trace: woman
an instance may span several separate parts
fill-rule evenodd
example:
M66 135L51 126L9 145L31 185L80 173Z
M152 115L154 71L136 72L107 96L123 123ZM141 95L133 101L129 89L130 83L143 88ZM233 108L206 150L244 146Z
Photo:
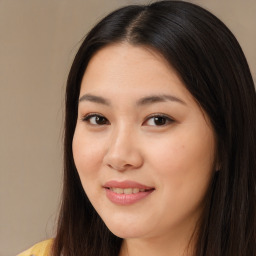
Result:
M36 246L23 254L63 256L80 255L107 255L132 256L137 255L242 256L255 255L256 229L255 211L256 165L255 149L256 139L256 100L254 84L244 54L235 38L225 25L209 12L193 4L180 1L161 1L145 6L128 6L113 12L96 25L86 37L75 58L68 78L66 98L64 191L56 238Z

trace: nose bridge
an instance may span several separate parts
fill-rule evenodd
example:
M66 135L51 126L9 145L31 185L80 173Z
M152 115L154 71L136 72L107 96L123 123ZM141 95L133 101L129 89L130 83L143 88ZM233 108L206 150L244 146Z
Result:
M134 141L135 133L130 125L120 124L120 125L116 127L113 129L113 133L111 135L111 139L109 145L109 152L107 152L113 156L111 157L114 157L121 160L122 159L127 159L130 154L134 153L135 147L137 145L133 145Z
M106 164L111 167L118 170L123 170L129 167L137 168L141 165L142 161L141 153L138 147L136 131L132 124L120 123L119 125L113 128L110 138L109 143L106 154L105 159Z
M124 151L129 149L132 145L132 140L131 140L135 135L131 125L127 125L124 123L119 124L121 125L116 126L114 130L113 131L111 138L111 142L110 142L112 150L116 150L117 148L118 152L120 149L118 148L124 149Z

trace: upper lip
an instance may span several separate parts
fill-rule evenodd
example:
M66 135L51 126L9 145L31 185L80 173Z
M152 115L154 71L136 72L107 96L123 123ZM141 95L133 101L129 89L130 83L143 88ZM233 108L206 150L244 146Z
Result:
M105 188L124 188L122 189L129 188L136 188L148 190L154 189L154 187L150 187L139 183L134 181L127 180L123 181L118 181L112 180L107 182L102 186Z

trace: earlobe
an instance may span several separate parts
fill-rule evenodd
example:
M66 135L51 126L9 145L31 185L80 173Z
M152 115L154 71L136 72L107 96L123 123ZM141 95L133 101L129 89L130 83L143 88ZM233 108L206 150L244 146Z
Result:
M215 169L214 167L215 171L215 172L219 172L222 168L222 165L220 160L219 159L218 157L215 164Z
M215 172L219 172L222 168L222 163L218 153L217 152L216 157L214 167Z

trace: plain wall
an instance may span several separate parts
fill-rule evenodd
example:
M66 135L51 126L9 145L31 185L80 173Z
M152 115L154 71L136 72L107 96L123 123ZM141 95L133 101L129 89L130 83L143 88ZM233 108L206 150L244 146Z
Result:
M56 215L59 205L62 175L62 138L64 99L64 93L66 77L75 53L78 48L80 41L86 33L96 22L110 11L118 7L132 3L145 3L149 1L107 0L0 0L0 130L0 256L12 256L41 240L54 236ZM224 21L237 37L248 59L255 82L256 72L256 0L197 0L192 2L200 4L207 9L211 11Z

